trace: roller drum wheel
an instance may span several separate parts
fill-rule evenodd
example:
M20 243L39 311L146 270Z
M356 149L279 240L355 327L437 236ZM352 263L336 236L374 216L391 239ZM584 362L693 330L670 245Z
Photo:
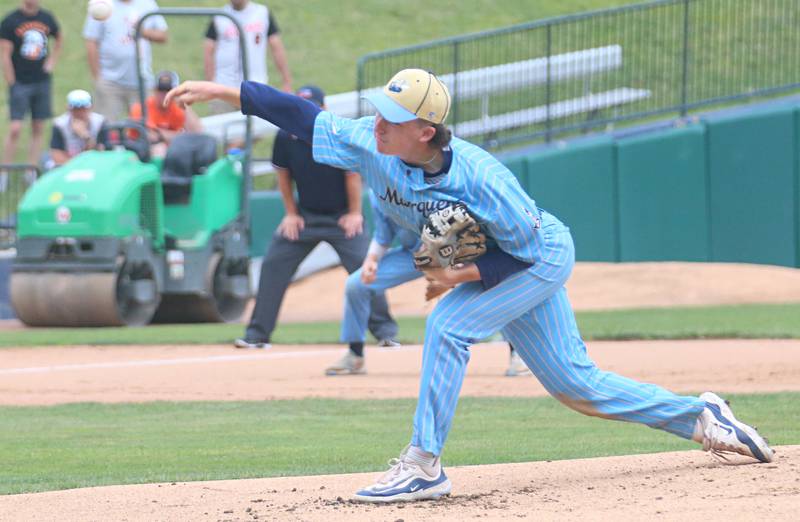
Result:
M155 273L152 266L148 263L125 263L119 271L116 286L116 298L117 312L123 324L130 326L142 326L150 323L160 303L160 297L158 293Z
M10 286L11 302L18 318L28 326L136 326L148 324L158 305L158 297L152 267L146 263L135 264L120 263L117 272L86 273L46 272L12 273Z

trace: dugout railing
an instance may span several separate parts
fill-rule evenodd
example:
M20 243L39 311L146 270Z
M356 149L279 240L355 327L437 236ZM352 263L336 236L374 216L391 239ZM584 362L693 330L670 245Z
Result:
M395 71L408 67L426 68L446 78L454 99L449 122L456 135L484 145L501 146L556 138L614 126L619 122L633 122L673 116L684 117L693 110L737 102L751 98L800 90L800 3L796 0L656 0L645 3L559 17L367 55L358 60L358 94L383 85ZM609 55L596 50L618 49L617 63L609 67ZM370 114L372 108L362 100L357 115ZM577 53L590 58L564 62Z

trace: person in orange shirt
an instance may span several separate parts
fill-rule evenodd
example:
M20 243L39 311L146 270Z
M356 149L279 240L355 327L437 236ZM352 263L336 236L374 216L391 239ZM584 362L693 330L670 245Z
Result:
M151 144L151 155L157 157L163 157L169 144L176 135L183 132L202 132L202 125L199 118L189 106L183 109L173 102L164 107L164 99L167 92L179 84L178 75L172 71L162 71L157 76L156 84L153 94L146 99L147 117L145 124L149 132L149 140ZM142 117L141 105L137 103L130 108L130 119L140 121Z

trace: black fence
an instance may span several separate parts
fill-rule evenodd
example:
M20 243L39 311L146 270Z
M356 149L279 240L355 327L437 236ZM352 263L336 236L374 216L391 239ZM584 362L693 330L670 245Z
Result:
M399 49L367 55L358 63L358 88L360 93L383 86L396 71L409 67L425 68L438 74L452 91L453 103L448 122L458 137L493 147L557 137L611 127L616 123L639 121L666 115L684 116L694 109L800 89L800 0L657 0L646 3L561 17ZM373 108L362 100L359 113L370 114Z
M10 248L14 245L16 237L17 213L18 204L28 187L36 181L40 174L39 168L33 165L19 164L0 164L0 250Z

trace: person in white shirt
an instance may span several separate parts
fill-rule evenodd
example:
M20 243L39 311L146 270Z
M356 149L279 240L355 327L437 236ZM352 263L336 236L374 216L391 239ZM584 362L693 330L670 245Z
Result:
M292 79L279 29L272 12L268 7L249 0L231 0L222 9L235 18L245 32L245 42L248 64L248 80L268 84L268 73L266 60L267 44L274 63L282 78L281 87L284 92L292 92ZM216 16L211 21L206 32L206 38L204 46L204 70L206 79L229 86L238 88L243 80L238 31L228 17ZM214 114L237 111L236 108L220 100L209 103L209 111Z
M114 0L112 14L106 21L97 21L87 14L83 30L90 70L95 83L95 111L103 115L110 121L117 121L126 117L130 106L139 100L135 39L135 30L138 20L145 14L159 8L155 0ZM141 61L140 68L148 90L153 84L153 76L151 68L151 51L150 42L163 43L167 41L167 24L162 16L150 16L143 24L140 41Z

